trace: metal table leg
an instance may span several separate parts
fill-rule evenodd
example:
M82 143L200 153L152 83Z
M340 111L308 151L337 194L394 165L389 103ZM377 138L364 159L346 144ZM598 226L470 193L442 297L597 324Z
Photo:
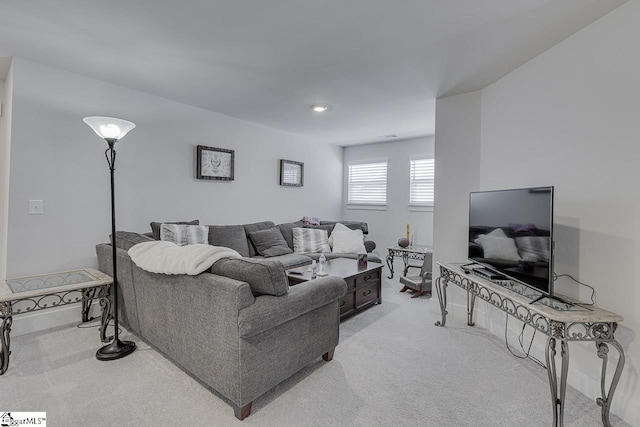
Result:
M555 356L556 354L556 338L549 337L547 340L546 353L546 361L551 393L553 409L553 427L564 427L564 406L566 391L569 357L568 345L566 341L560 340L561 348L561 361L560 382L558 385Z
M9 364L10 348L10 335L12 323L12 307L11 302L0 302L0 318L2 321L0 325L0 375L4 374L8 368Z
M446 316L448 313L446 309L447 303L447 294L446 296L447 281L442 279L442 277L438 277L435 282L435 286L438 296L441 312L442 320L436 322L434 326L439 326L444 327L446 322Z
M602 359L601 384L601 391L602 397L596 399L596 403L602 408L602 422L605 427L610 427L609 415L610 411L610 404L613 398L614 393L618 383L624 366L625 360L624 351L618 342L616 340L607 342L618 350L619 354L618 362L607 394L605 391L605 383L609 349L607 343L602 341L596 341L597 356Z
M476 294L467 290L467 314L468 318L467 323L468 326L474 326L475 324L473 321L473 313L475 304Z
M89 314L92 303L96 293L96 288L92 288L88 289L83 289L82 292L83 296L82 305L82 322L85 323L89 321Z
M393 264L394 258L394 252L391 250L389 250L386 260L387 265L390 271L390 276L389 274L388 279L392 279L394 275L394 268Z

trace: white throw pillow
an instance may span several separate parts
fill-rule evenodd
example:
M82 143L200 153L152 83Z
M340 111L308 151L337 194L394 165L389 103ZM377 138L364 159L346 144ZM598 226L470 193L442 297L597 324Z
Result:
M168 241L174 243L179 246L182 246L196 244L208 244L208 230L209 232L208 226L192 225L168 224L162 223L160 229L160 241Z
M292 229L293 235L294 253L305 254L303 253L308 253L331 252L328 242L328 234L327 230L321 229L303 228L297 227Z
M339 231L333 231L332 235L333 239L333 246L332 251L335 253L367 253L364 244L363 231L358 229L359 230Z
M339 223L335 223L332 233L329 237L328 242L329 246L333 249L333 233L337 231L352 231L352 230L343 224Z
M503 237L495 237L487 235L481 235L478 239L480 245L482 246L484 254L484 258L490 259L514 261L519 261L520 259L515 243L514 239Z

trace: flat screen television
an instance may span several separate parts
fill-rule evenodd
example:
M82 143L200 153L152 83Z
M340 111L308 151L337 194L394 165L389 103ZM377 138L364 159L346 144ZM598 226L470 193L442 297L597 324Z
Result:
M486 269L540 291L547 296L553 296L553 210L554 190L552 186L542 187L474 192L470 193L469 206L469 227L468 258Z

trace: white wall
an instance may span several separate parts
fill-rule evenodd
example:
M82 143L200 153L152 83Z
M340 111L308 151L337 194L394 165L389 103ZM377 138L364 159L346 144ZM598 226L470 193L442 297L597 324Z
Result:
M347 195L348 163L372 160L384 160L388 161L387 178L387 206L385 210L373 210L348 207L345 203L343 217L347 220L358 220L367 222L369 227L369 238L377 243L376 252L384 259L387 253L386 248L397 244L398 239L406 236L406 224L410 222L415 244L431 246L433 241L433 214L432 209L420 210L408 207L409 199L410 159L417 156L434 157L434 136L395 141L344 147L344 176L343 193Z
M11 65L4 81L0 81L0 101L3 105L2 110L2 117L0 117L0 280L6 279L6 274L8 218L9 183L11 134L13 81L13 68Z
M598 305L625 317L615 335L624 348L627 362L611 411L633 425L640 425L640 345L636 336L640 330L640 226L640 198L638 194L640 146L637 123L640 116L640 84L640 58L637 54L637 42L640 38L640 2L632 0L482 91L481 104L480 189L555 185L556 273L572 273L577 279L596 288ZM572 343L568 383L595 399L599 394L601 360L597 357L594 345ZM577 295L588 302L590 292L567 279L562 279L555 283L558 292ZM504 330L504 315L480 314L478 321L502 337ZM436 168L441 167L441 162L454 162L440 152L439 130L437 126ZM533 349L537 356L541 356L544 339L538 339ZM447 236L436 234L436 248ZM439 213L437 209L435 227L440 230ZM613 361L617 359L616 351L611 349L610 354ZM455 172L449 171L447 179L454 179Z
M468 254L468 214L469 192L479 190L481 139L480 141L481 117L481 92L473 92L439 99L436 104L435 167L435 195L434 226L434 277L439 276L439 271L435 266L435 262L465 262ZM465 311L460 308L466 301L462 292L456 292L452 289L448 292L449 314L463 319Z
M148 222L199 218L203 224L237 224L265 220L280 222L292 221L311 214L324 218L339 218L342 213L342 148L275 130L14 57L13 113L10 192L9 197L8 276L14 276L96 265L95 244L107 241L110 231L109 176L104 154L106 146L81 119L86 116L103 115L132 120L138 127L117 144L116 181L116 208L118 229L145 232L150 230ZM195 148L198 144L235 150L235 181L226 182L195 179ZM279 186L279 158L305 162L305 187L297 188ZM44 215L27 215L29 199L44 199Z

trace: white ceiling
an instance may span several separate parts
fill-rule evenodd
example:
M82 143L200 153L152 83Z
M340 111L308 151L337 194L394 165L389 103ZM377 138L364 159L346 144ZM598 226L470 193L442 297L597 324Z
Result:
M152 0L0 0L0 57L16 56L297 134L312 136L340 145L386 140L385 135L393 134L401 138L434 133L435 98L483 88L625 2L619 0L323 0L317 2L296 0L190 0L186 1ZM332 109L321 115L310 111L310 104L327 103ZM6 62L0 61L0 73L6 72Z

